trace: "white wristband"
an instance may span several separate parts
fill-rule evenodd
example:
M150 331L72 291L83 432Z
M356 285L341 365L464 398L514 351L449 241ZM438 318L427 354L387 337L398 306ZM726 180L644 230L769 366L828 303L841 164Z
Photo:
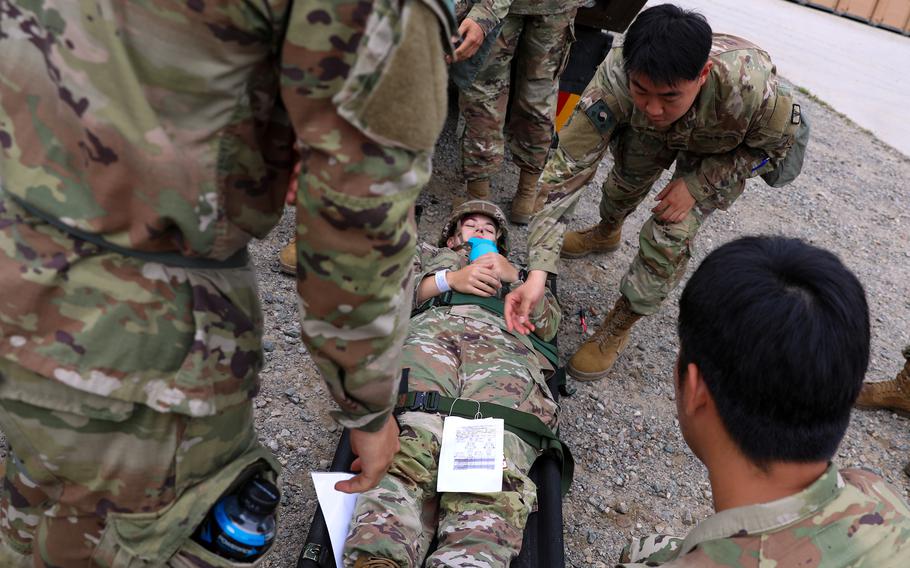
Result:
M435 283L440 293L442 293L452 290L448 282L447 283L446 275L448 271L444 269L435 273Z

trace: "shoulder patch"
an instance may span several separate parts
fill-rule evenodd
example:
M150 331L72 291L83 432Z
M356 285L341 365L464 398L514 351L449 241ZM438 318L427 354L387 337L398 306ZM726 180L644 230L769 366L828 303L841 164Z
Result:
M600 133L603 135L609 134L616 125L616 121L615 117L603 100L598 100L586 109L585 113Z

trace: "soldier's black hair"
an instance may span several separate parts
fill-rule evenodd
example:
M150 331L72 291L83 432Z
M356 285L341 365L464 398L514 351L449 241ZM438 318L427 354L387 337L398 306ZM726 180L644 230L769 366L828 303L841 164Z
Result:
M709 254L688 282L680 298L678 328L680 343L679 371L681 377L691 362L697 365L714 400L721 420L735 443L749 459L762 468L773 462L804 462L828 460L834 455L849 423L850 411L859 393L869 360L870 332L867 302L862 285L834 254L796 239L777 237L745 237L724 245Z
M628 29L623 42L623 61L626 74L641 73L657 85L672 86L682 80L695 80L708 60L712 43L712 30L706 19L701 14L670 4L661 4L642 11Z

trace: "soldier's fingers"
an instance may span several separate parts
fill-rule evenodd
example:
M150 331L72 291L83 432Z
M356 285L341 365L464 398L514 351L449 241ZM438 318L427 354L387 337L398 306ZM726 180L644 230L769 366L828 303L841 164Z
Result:
M361 493L378 485L380 477L365 472L345 481L340 481L335 485L335 489L341 492L348 493Z

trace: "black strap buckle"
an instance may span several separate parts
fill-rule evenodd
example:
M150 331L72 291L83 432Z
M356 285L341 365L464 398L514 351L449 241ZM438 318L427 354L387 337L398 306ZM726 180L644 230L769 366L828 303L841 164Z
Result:
M435 412L439 409L440 396L438 392L434 391L430 391L428 392L415 392L414 400L408 408L411 411L418 411Z

